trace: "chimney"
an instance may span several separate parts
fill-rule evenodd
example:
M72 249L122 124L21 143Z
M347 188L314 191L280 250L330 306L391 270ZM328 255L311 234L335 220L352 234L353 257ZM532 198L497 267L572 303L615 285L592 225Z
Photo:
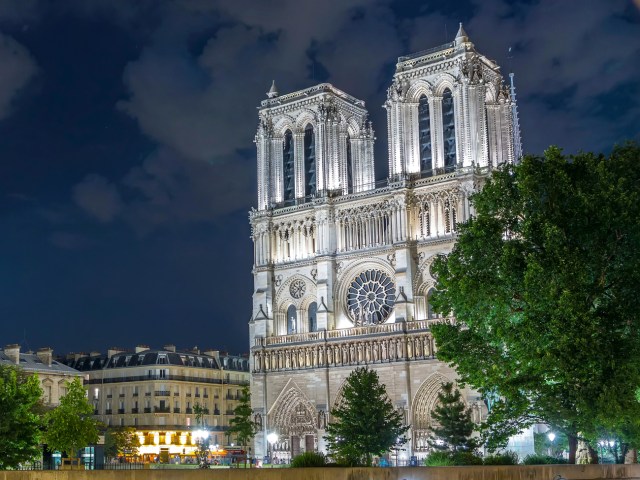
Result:
M163 349L167 351L174 352L175 354L176 350L176 346L172 344L167 344L163 346Z
M208 349L203 352L204 354L209 356L216 357L216 359L219 355L219 351L218 350Z
M197 346L194 346L191 351L192 353L196 354L200 354L200 351Z
M19 364L20 356L20 345L18 344L9 344L4 347L4 352L7 357L16 364Z
M50 367L52 365L53 355L53 350L49 347L39 348L36 354L39 359L46 365Z
M110 347L108 350L108 358L111 358L113 355L124 352L125 350L121 348L117 347Z
M91 351L90 353L90 357L94 358L95 357L100 357L101 355L101 353L97 351Z
M149 350L150 347L148 345L144 345L140 344L141 345L137 345L135 349L135 353L138 353L143 352Z

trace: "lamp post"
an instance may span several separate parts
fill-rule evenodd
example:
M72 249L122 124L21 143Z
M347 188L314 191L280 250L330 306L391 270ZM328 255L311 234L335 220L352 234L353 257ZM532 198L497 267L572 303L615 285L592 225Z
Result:
M267 435L267 438L268 446L269 450L268 455L271 466L273 469L273 454L274 444L279 441L278 440L279 438L277 434L278 433L272 432Z

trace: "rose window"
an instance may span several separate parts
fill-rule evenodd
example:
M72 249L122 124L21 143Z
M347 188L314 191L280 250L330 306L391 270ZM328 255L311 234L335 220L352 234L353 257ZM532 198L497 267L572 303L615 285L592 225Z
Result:
M395 285L389 276L380 270L371 269L361 273L352 282L347 293L347 308L350 318L358 325L376 324L384 322L389 316L393 308L395 300Z

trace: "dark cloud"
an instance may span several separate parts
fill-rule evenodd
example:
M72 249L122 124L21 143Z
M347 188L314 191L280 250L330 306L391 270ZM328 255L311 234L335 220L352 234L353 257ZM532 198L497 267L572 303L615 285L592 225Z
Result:
M17 95L21 90L37 72L37 66L35 61L27 49L10 36L0 33L0 65L2 65L2 72L0 75L0 120L6 118L11 111L15 99Z
M122 201L119 193L117 187L101 176L93 174L88 176L80 183L75 186L73 190L73 198L77 205L99 221L106 223L112 221L122 210Z

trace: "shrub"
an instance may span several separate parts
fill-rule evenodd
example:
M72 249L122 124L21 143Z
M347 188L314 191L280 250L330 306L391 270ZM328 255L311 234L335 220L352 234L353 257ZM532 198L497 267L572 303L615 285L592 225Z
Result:
M519 459L517 453L512 451L507 451L502 453L491 455L484 458L484 465L516 465L519 463Z
M451 466L455 465L450 453L443 451L434 451L429 454L424 460L424 465L433 467L438 466Z
M314 452L308 451L294 457L291 462L291 467L299 468L316 467L321 467L325 466L326 462L325 456L321 453Z
M544 455L530 454L523 459L522 463L526 465L532 465L555 464L561 464L568 463L564 459L553 457L548 455Z
M482 458L472 452L468 451L458 451L451 454L451 457L455 465L463 466L478 465L484 464Z

